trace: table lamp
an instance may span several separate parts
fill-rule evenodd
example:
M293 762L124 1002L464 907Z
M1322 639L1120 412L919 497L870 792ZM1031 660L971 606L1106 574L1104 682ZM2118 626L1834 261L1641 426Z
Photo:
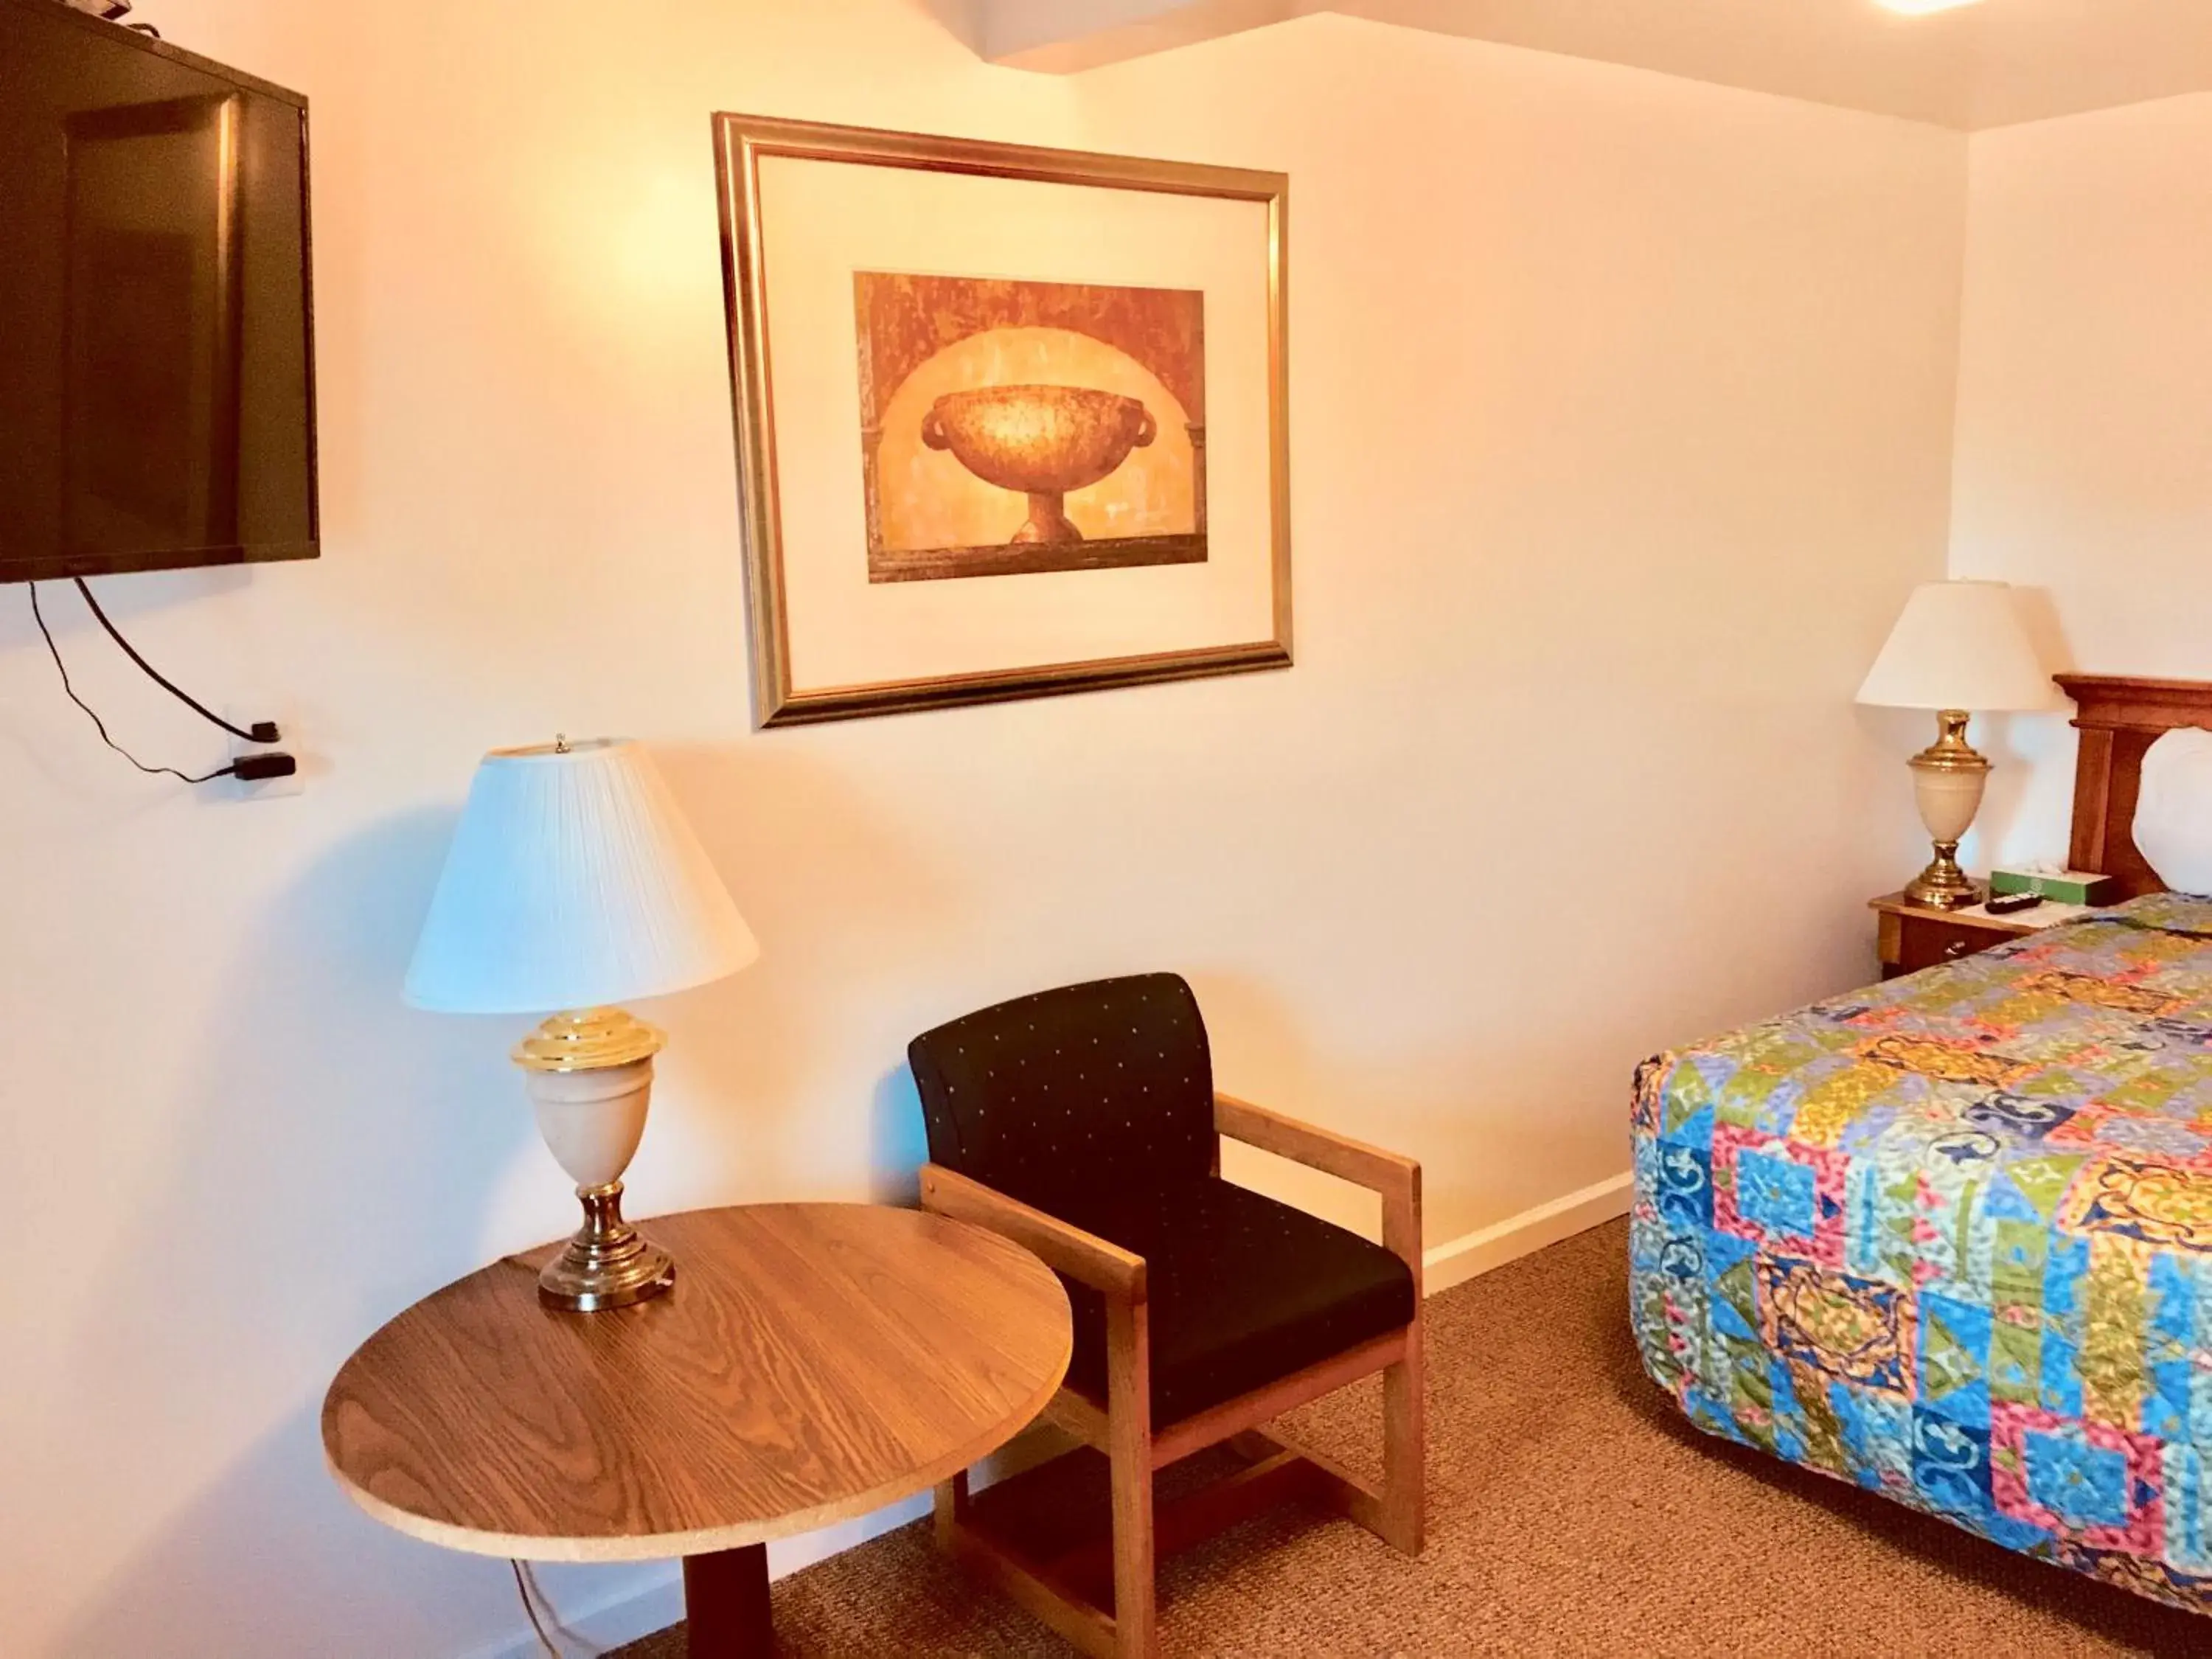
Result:
M549 745L493 750L479 764L405 980L405 1000L423 1009L467 1013L552 1013L515 1050L545 1143L576 1184L584 1224L539 1277L539 1297L551 1306L587 1311L627 1305L663 1292L674 1279L672 1257L639 1235L621 1216L622 1177L642 1135L659 1031L611 1004L678 991L727 975L757 958L758 946L644 747L629 740L557 741Z
M1954 580L1923 584L1915 589L1856 697L1863 704L1927 709L1937 712L1939 738L1911 759L1919 813L1934 842L1935 858L1904 890L1907 901L1939 908L1957 908L1978 902L1981 890L1956 863L1957 848L1979 808L1990 763L1966 741L1971 713L2040 709L2055 705L2053 689L2019 616L2010 586L1996 581Z

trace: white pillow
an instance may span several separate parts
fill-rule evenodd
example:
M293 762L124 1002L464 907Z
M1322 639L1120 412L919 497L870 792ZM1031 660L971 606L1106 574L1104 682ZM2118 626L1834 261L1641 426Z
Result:
M2146 751L2132 832L2135 843L2160 879L2174 892L2212 896L2212 731L2179 727L2159 737Z

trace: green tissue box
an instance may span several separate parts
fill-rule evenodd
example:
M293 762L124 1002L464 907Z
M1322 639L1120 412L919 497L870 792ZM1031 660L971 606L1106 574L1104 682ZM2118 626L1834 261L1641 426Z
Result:
M2114 878L2105 875L2069 870L2057 873L2021 872L1997 869L1991 872L1990 885L1992 895L2037 893L2049 900L2096 907L2109 902L2114 895Z

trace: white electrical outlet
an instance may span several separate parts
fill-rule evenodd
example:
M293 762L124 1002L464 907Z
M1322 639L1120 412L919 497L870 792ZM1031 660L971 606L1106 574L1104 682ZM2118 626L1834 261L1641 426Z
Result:
M224 781L234 799L255 800L300 795L304 790L304 764L294 722L287 717L272 715L265 705L250 708L232 703L222 709L224 718L236 726L250 730L257 720L274 719L279 729L279 741L264 745L232 735L229 738L229 758L234 762L246 756L282 751L295 757L296 769L289 775L251 781L233 778Z

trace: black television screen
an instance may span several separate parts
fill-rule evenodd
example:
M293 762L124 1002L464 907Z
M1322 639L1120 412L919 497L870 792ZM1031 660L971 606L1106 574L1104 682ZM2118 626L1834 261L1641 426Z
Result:
M53 0L0 0L0 581L315 556L318 548L305 99Z

